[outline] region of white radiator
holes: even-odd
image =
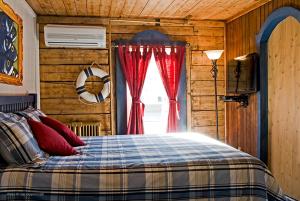
[[[66,125],[68,125],[68,126],[76,135],[84,137],[87,136],[101,136],[101,126],[100,122],[73,122]]]

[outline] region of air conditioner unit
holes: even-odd
[[[62,47],[91,48],[106,48],[106,27],[90,26],[82,26],[60,25],[53,25],[49,24],[49,25],[44,26],[44,31],[45,43],[47,47]]]

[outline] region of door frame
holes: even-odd
[[[292,7],[282,7],[272,12],[268,17],[264,23],[259,33],[256,37],[256,44],[257,50],[260,55],[259,83],[259,90],[257,94],[258,112],[258,122],[257,151],[257,155],[261,160],[267,164],[268,160],[268,40],[271,35],[273,31],[279,23],[288,17],[294,17],[300,24],[300,10]]]

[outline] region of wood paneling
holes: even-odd
[[[77,13],[77,6],[78,8],[83,4],[79,1],[69,0],[63,0],[64,5],[66,10],[67,15],[76,15]],[[77,5],[77,3],[80,3],[80,5]],[[55,3],[54,0],[53,3]]]
[[[48,48],[44,45],[43,32],[40,31],[41,40],[40,41],[40,77],[41,109],[47,114],[62,121],[67,123],[75,121],[90,122],[101,122],[101,128],[104,133],[111,133],[111,113],[110,98],[99,104],[85,104],[78,99],[75,88],[75,83],[79,73],[94,61],[101,65],[102,69],[109,73],[108,49],[98,49]],[[102,89],[103,84],[99,78],[89,78],[86,82],[86,87],[90,92],[97,93]]]
[[[216,126],[206,126],[204,127],[194,127],[193,130],[195,132],[200,133],[216,138]],[[220,139],[225,139],[225,126],[221,125],[219,127],[219,133]]]
[[[202,95],[206,95],[206,96],[215,94],[214,93],[214,81],[191,81],[191,94],[195,96]],[[224,81],[217,81],[217,82],[218,95],[224,95],[225,91],[224,86]]]
[[[193,65],[192,67],[191,65],[191,80],[213,80],[213,78],[211,72],[212,66],[204,66],[206,65],[201,66],[197,66]],[[223,80],[224,82],[224,67],[223,65],[219,65],[218,68],[218,75],[217,79],[219,80]]]
[[[166,18],[175,19],[173,18],[182,19],[198,19],[205,20],[209,19],[218,20],[225,20],[233,18],[249,11],[264,4],[271,0],[249,0],[245,1],[229,0],[100,0],[26,0],[28,3],[38,15],[80,16],[95,16],[119,18],[119,17],[142,18]]]
[[[277,8],[284,6],[292,6],[300,9],[300,0],[274,0],[226,24],[226,62],[238,56],[244,55],[252,52],[256,52],[255,38],[261,27],[270,13]],[[258,127],[257,114],[258,109],[257,106],[257,99],[256,94],[250,95],[249,106],[246,108],[240,108],[239,104],[231,103],[226,103],[226,139],[228,143],[249,153],[255,156],[257,155],[257,131]]]
[[[300,187],[300,132],[300,124],[295,122],[300,118],[300,98],[299,94],[300,88],[300,60],[299,56],[300,46],[300,40],[299,36],[300,30],[300,24],[294,17],[288,17],[275,28],[270,37],[268,43],[268,125],[269,130],[268,135],[269,140],[268,145],[269,160],[268,163],[273,174],[283,189],[284,192],[293,197],[299,200],[300,196],[299,185]]]
[[[61,81],[59,82],[69,81],[73,82],[77,79],[78,75],[86,66],[86,65],[81,64],[79,65],[40,65],[40,80],[45,82],[54,81]],[[109,72],[109,66],[107,65],[100,65],[101,69],[106,70],[104,71]],[[90,77],[92,78],[87,78],[90,79],[95,77]]]
[[[195,111],[203,110],[204,111],[211,111],[215,110],[215,105],[214,96],[193,96],[192,99],[192,110]],[[220,100],[218,100],[218,110],[224,111],[224,102]]]
[[[55,24],[70,24],[93,25],[98,25],[98,26],[102,25],[106,26],[109,24],[109,20],[115,20],[111,18],[89,17],[77,17],[63,16],[65,17],[57,16],[38,16],[37,22],[41,24],[46,24],[50,23]],[[205,30],[209,30],[213,29],[217,30],[220,28],[224,28],[225,24],[221,21],[209,20],[196,20],[176,19],[159,19],[160,25],[163,27],[176,26],[180,25],[181,27],[188,26],[193,26],[196,32],[200,29]],[[121,18],[120,21],[113,21],[114,26],[128,24],[126,25],[132,26],[130,25],[144,26],[157,23],[157,19],[150,18],[145,19],[135,18]],[[217,32],[215,33],[211,33],[213,37]],[[123,21],[125,20],[129,20],[132,22]]]
[[[207,66],[208,64],[210,67],[211,63],[211,62],[207,57],[203,51],[193,51],[192,54],[192,65],[203,65]],[[224,57],[222,56],[217,62],[218,65],[224,65]],[[224,46],[223,47],[224,49]]]
[[[84,104],[76,98],[71,98],[73,99],[67,98],[57,98],[55,99],[49,98],[41,100],[41,107],[44,112],[48,114],[85,114],[110,113],[110,101],[111,100],[107,99],[103,102],[99,104],[92,104],[88,105]]]
[[[192,114],[193,118],[192,120],[192,124],[195,128],[196,127],[203,126],[201,127],[208,126],[212,126],[216,124],[215,111],[193,111]],[[219,116],[219,118],[220,126],[224,125],[224,113],[220,113]]]
[[[108,26],[108,18],[78,17],[65,17],[41,16],[37,18],[40,25],[40,62],[41,94],[42,110],[54,117],[65,122],[76,121],[98,121],[106,125],[103,129],[110,133],[113,126],[108,125],[111,118],[111,109],[109,105],[109,99],[105,102],[98,105],[85,105],[78,100],[74,86],[74,83],[80,71],[94,61],[98,62],[105,71],[112,72],[109,68],[109,49],[83,49],[45,48],[43,37],[43,26],[46,24],[65,24],[88,25],[95,25]],[[217,21],[202,21],[190,20],[188,24],[184,24],[180,25],[171,23],[182,23],[185,21],[179,20],[171,20],[161,19],[161,26],[153,26],[153,24],[131,22],[114,22],[112,25],[112,38],[130,38],[135,34],[145,30],[154,29],[166,34],[173,40],[187,41],[190,45],[187,54],[187,85],[189,105],[188,109],[189,119],[194,119],[189,123],[192,131],[206,131],[208,135],[215,137],[214,88],[210,70],[211,66],[211,62],[202,51],[209,49],[224,49],[224,23]],[[223,57],[218,61],[219,67],[218,85],[219,95],[224,94],[224,59]],[[221,138],[224,139],[224,104],[219,101],[220,127]],[[87,88],[98,92],[102,85],[102,82],[87,82]],[[146,19],[150,22],[155,22],[155,19]],[[127,6],[132,8],[133,13],[136,6]]]
[[[52,98],[50,99],[57,98],[78,98],[76,91],[75,83],[73,81],[67,82],[62,82],[54,81],[48,82],[50,81],[44,82],[46,81],[41,80],[40,92],[42,98]],[[87,90],[93,93],[97,93],[101,90],[103,86],[103,82],[86,82],[86,86],[85,84]],[[58,79],[62,76],[59,76]],[[75,81],[77,78],[76,76]]]
[[[207,38],[201,38],[204,39],[203,42],[207,41],[208,42],[212,40],[216,40],[220,38],[214,37],[210,38],[209,32],[205,35],[205,32],[201,34],[201,31],[199,34],[195,34],[192,26],[183,26],[183,27],[179,25],[175,26],[176,25],[165,27],[161,26],[145,25],[139,25],[141,26],[133,25],[119,25],[117,26],[113,26],[111,30],[112,34],[132,34],[128,36],[133,36],[132,32],[133,33],[135,33],[143,31],[147,29],[155,30],[163,32],[169,35],[180,36],[194,36],[196,40],[198,36],[199,37],[204,36],[208,36]],[[43,31],[44,24],[41,24],[40,29],[40,31]],[[220,34],[216,31],[215,35],[219,35]],[[177,29],[181,29],[180,33]]]
[[[93,62],[95,62],[99,64],[108,64],[108,50],[94,50],[74,49],[41,49],[40,52],[40,63],[43,64],[50,64],[52,65],[57,64],[59,65],[64,64],[90,64]]]

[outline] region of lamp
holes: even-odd
[[[214,78],[214,82],[215,96],[215,104],[216,122],[216,133],[218,141],[219,139],[218,120],[218,111],[217,94],[217,76],[218,70],[217,65],[217,61],[221,56],[223,52],[223,50],[207,50],[209,51],[204,51],[209,59],[212,61],[212,68],[210,72],[212,73],[212,77]]]

